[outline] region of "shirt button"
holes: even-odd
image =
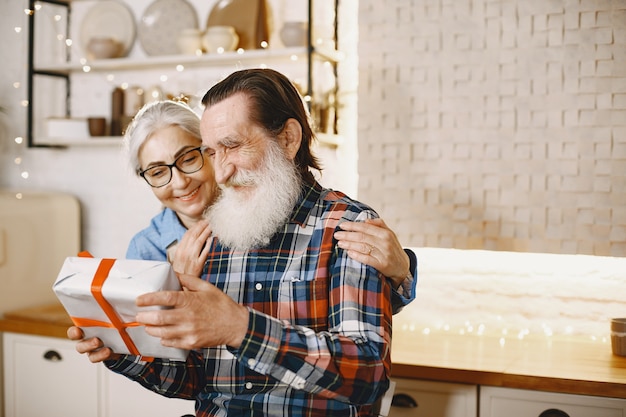
[[[250,358],[249,360],[248,358],[247,364],[248,362],[248,366],[253,367],[255,364],[256,366],[256,360],[254,358]]]
[[[264,286],[260,283],[256,283],[255,286],[256,290],[261,290],[263,287]]]
[[[251,382],[246,382],[245,386],[247,390],[248,389],[252,389],[253,385]]]

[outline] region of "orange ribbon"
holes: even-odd
[[[135,327],[141,325],[136,322],[126,323],[121,320],[113,307],[104,297],[102,293],[102,288],[116,259],[103,258],[100,262],[91,284],[91,293],[98,304],[110,321],[109,323],[93,319],[71,317],[74,324],[79,327],[104,327],[117,329],[126,346],[131,354],[137,356],[142,356],[131,338],[125,330],[129,327]],[[83,251],[78,254],[79,257],[85,257],[94,258],[89,252]],[[143,360],[149,361],[153,358],[142,357]]]

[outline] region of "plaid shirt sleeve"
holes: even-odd
[[[418,265],[417,258],[414,252],[410,249],[404,249],[410,261],[410,272],[397,290],[392,288],[391,300],[393,313],[394,315],[400,312],[403,308],[414,300],[416,295],[416,287],[418,279]]]

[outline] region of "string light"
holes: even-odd
[[[13,158],[13,162],[17,168],[19,166],[20,177],[25,180],[29,179],[30,176],[28,171],[24,169],[24,157],[22,156],[24,149],[25,141],[23,136],[18,135],[13,138],[14,144],[18,147]],[[24,24],[15,26],[13,29],[16,36],[21,37],[25,34],[24,28],[27,22],[22,22]],[[27,19],[37,11],[41,9],[41,5],[36,4],[34,9],[24,9],[24,18]],[[11,85],[14,89],[21,93],[23,84],[21,80],[14,80]],[[27,99],[22,98],[18,99],[17,106],[25,109],[30,103]],[[16,199],[21,199],[23,195],[18,191],[15,195]],[[21,58],[25,60],[27,56],[23,55]],[[21,38],[20,42],[23,44],[27,43],[22,40]]]

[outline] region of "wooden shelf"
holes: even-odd
[[[70,146],[101,147],[99,146],[117,146],[121,147],[123,142],[122,137],[112,136],[103,136],[99,137],[77,137],[73,138],[59,137],[42,137],[37,139],[37,145],[43,147],[57,147],[64,148]]]
[[[304,46],[279,49],[259,49],[255,50],[226,52],[219,54],[204,54],[199,56],[189,55],[173,55],[137,58],[124,58],[93,60],[84,60],[80,62],[71,62],[60,64],[38,65],[34,68],[36,72],[46,73],[69,74],[75,72],[99,72],[126,70],[142,70],[154,68],[185,66],[186,67],[195,67],[217,65],[250,64],[254,63],[263,64],[269,64],[275,62],[284,62],[286,58],[295,61],[307,59],[307,50]]]
[[[101,137],[77,137],[73,138],[57,137],[44,137],[38,138],[37,145],[43,147],[56,147],[63,148],[71,146],[98,147],[106,146],[111,147],[116,146],[121,147],[123,142],[122,137],[114,136],[103,136]],[[317,132],[316,136],[320,145],[335,148],[343,143],[343,138],[339,135]]]

